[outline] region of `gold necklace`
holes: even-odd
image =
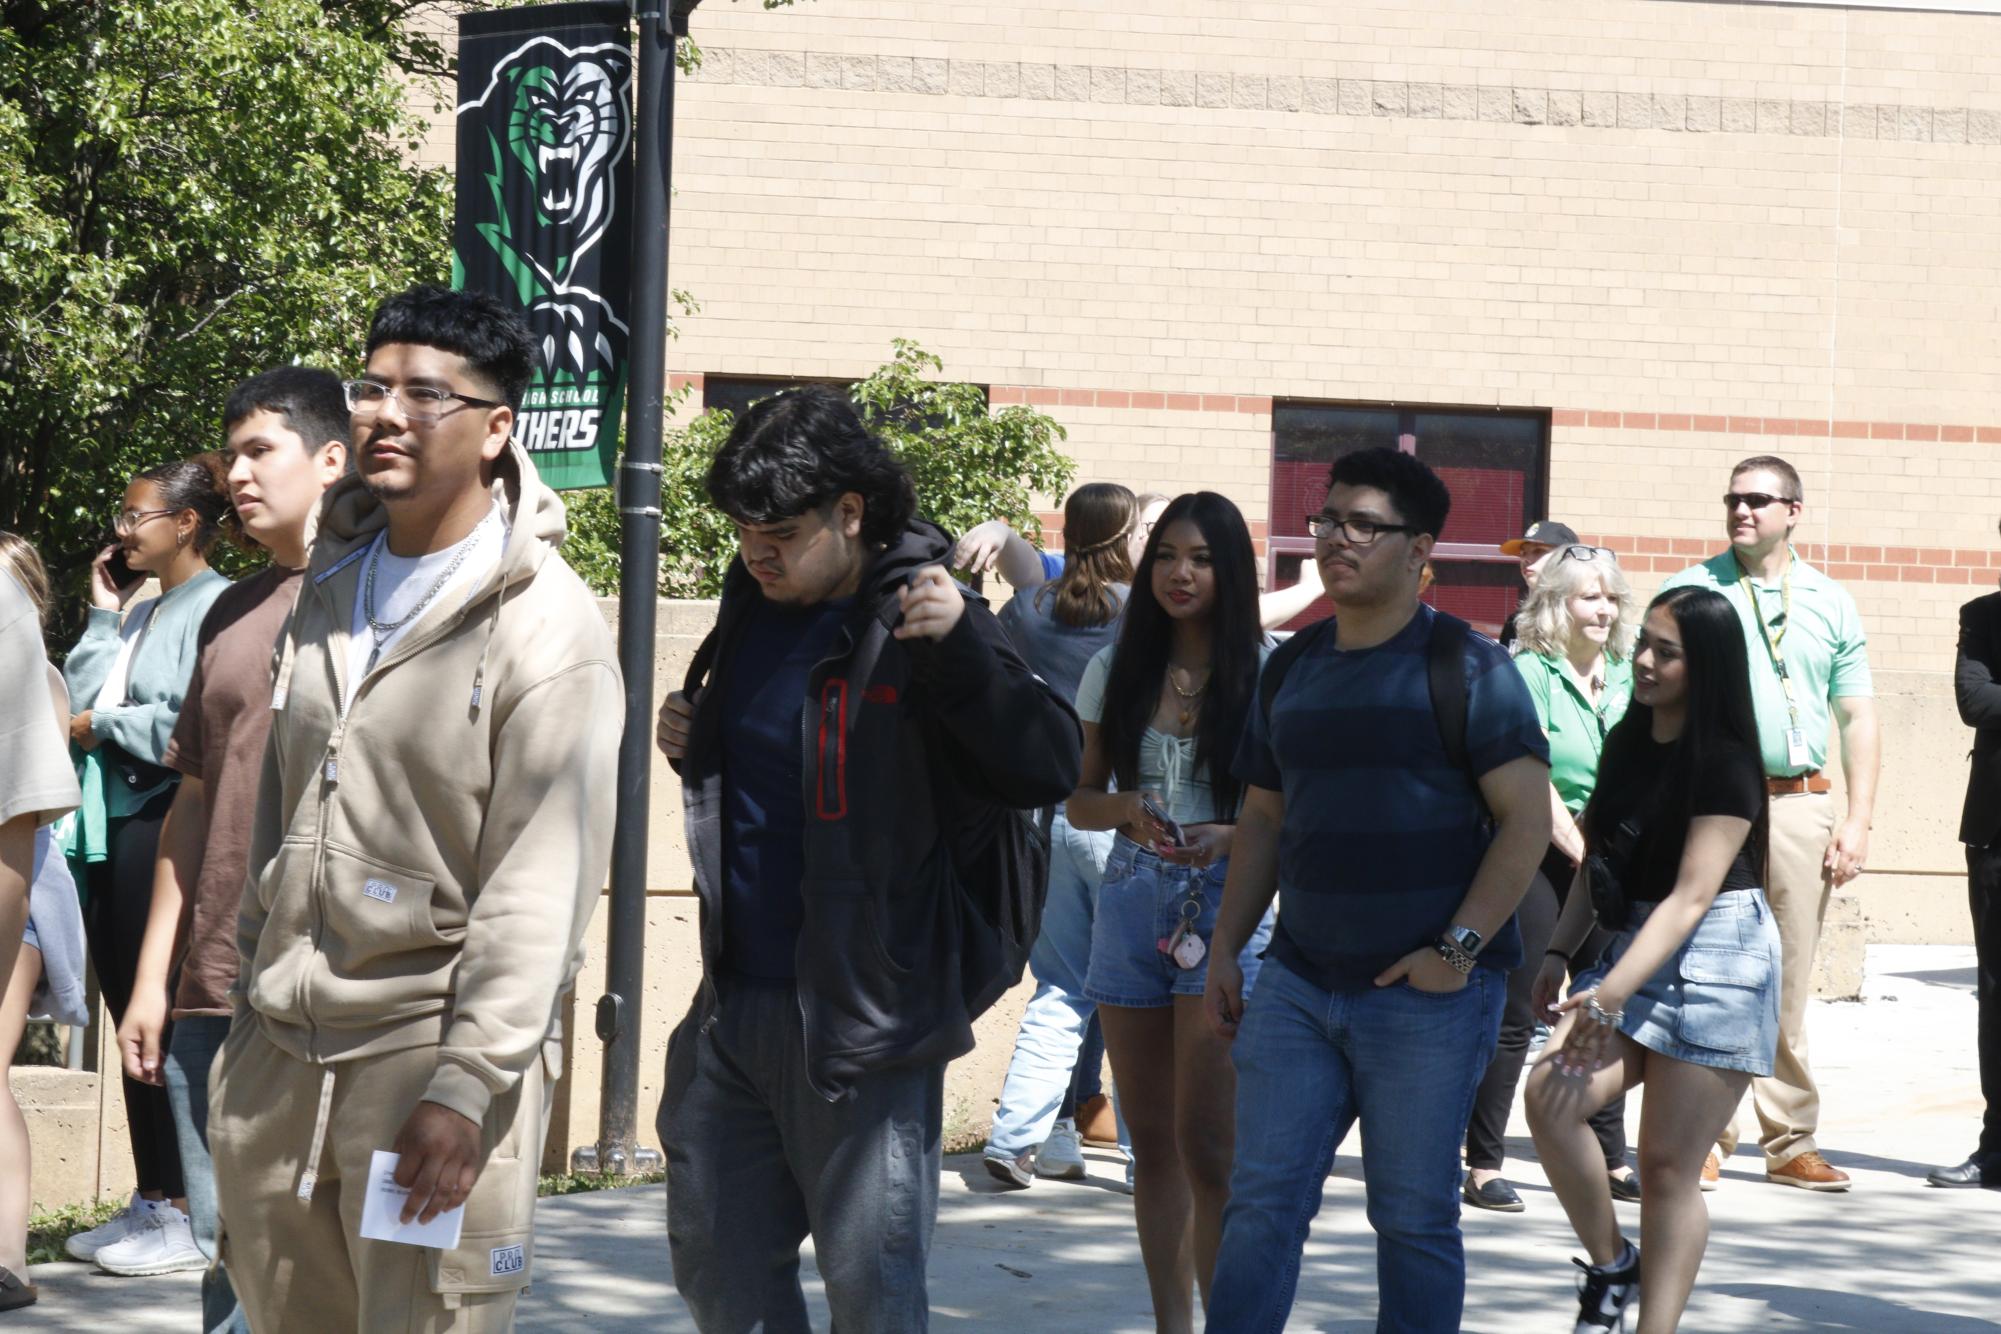
[[[1170,687],[1183,702],[1179,709],[1179,724],[1186,729],[1192,722],[1195,714],[1196,702],[1206,693],[1210,672],[1205,668],[1202,684],[1191,690],[1185,689],[1175,677],[1175,667],[1170,663],[1166,673]]]

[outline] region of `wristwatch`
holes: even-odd
[[[1447,928],[1437,941],[1435,947],[1441,956],[1462,975],[1470,974],[1478,952],[1484,942],[1479,932],[1467,927],[1455,925]]]

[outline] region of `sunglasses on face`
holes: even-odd
[[[1796,503],[1792,498],[1761,493],[1744,493],[1726,492],[1722,499],[1727,511],[1734,511],[1740,505],[1748,506],[1752,510],[1760,510],[1776,504],[1791,504]]]

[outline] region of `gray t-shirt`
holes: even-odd
[[[1114,644],[1122,621],[1122,612],[1130,588],[1123,584],[1110,586],[1120,603],[1121,614],[1101,626],[1075,627],[1062,624],[1053,615],[1055,596],[1038,597],[1053,585],[1018,593],[1003,607],[997,618],[1026,664],[1068,701],[1075,702],[1085,667],[1096,654]]]

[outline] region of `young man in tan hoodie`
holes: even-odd
[[[532,1218],[549,1083],[557,1076],[557,1002],[575,979],[583,933],[607,872],[623,694],[610,634],[588,590],[559,556],[564,510],[510,434],[531,369],[532,341],[519,319],[491,297],[422,286],[385,301],[371,324],[366,374],[346,385],[358,472],[329,491],[296,613],[282,647],[239,931],[240,968],[231,1033],[218,1061],[210,1123],[226,1265],[255,1330],[503,1330],[533,1270]],[[395,1151],[407,1222],[465,1206],[459,1245],[444,1250],[359,1236],[370,1156]]]

